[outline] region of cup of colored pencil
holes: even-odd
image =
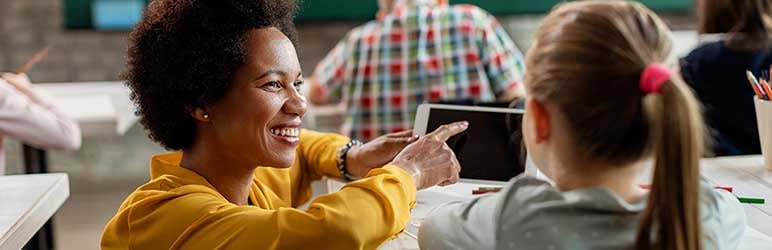
[[[772,101],[769,100],[772,98],[772,89],[769,78],[765,79],[761,76],[758,80],[750,71],[746,71],[748,79],[756,95],[754,98],[754,102],[761,148],[765,166],[767,170],[772,171]],[[772,74],[772,67],[770,67],[770,71]]]

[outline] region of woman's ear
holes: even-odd
[[[191,113],[191,116],[195,119],[201,122],[209,122],[209,115],[205,109],[205,108],[200,107],[196,107]]]
[[[531,122],[535,132],[534,136],[534,140],[536,143],[540,143],[549,139],[551,132],[551,122],[549,112],[546,106],[535,98],[528,98],[527,102],[527,106],[529,106],[528,112],[531,112]]]

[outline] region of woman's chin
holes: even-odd
[[[294,150],[292,151],[284,154],[278,155],[274,155],[270,161],[269,160],[270,164],[265,164],[267,165],[276,168],[288,168],[292,166],[295,160],[295,152]]]

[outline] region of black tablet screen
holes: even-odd
[[[461,178],[507,181],[511,178],[523,172],[525,164],[525,156],[520,131],[522,114],[512,113],[454,110],[431,108],[428,119],[427,131],[433,131],[441,125],[462,120],[470,122],[469,128],[464,132],[448,139],[447,143],[454,151],[462,168],[460,174]]]

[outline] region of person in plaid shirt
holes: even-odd
[[[410,129],[419,103],[445,101],[506,102],[523,95],[522,78],[524,71],[523,56],[504,29],[492,15],[475,6],[464,4],[449,6],[445,0],[379,0],[377,19],[355,28],[346,35],[317,66],[311,78],[310,101],[315,104],[345,103],[347,107],[345,118],[341,133],[367,141],[383,134]]]

